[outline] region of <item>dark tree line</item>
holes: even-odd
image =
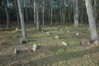
[[[41,30],[41,25],[50,24],[50,25],[57,24],[74,24],[75,27],[78,27],[80,23],[81,24],[88,23],[89,20],[90,33],[92,41],[97,40],[98,40],[98,37],[96,29],[96,21],[98,21],[99,7],[99,3],[98,5],[99,1],[97,0],[0,0],[0,21],[1,25],[3,23],[5,24],[7,28],[10,28],[11,22],[15,21],[15,23],[20,24],[21,21],[21,24],[23,37],[22,41],[26,41],[27,43],[27,39],[25,26],[26,21],[28,23],[33,23],[37,25],[37,29],[40,30]]]
[[[79,0],[81,1],[78,0],[78,7],[76,8],[77,2],[77,0],[76,1],[74,0],[62,0],[64,1],[58,0],[38,0],[39,7],[38,5],[38,7],[39,11],[38,11],[40,23],[44,25],[45,22],[45,24],[58,23],[73,23],[75,19],[75,18],[74,14],[75,15],[77,11],[74,9],[77,9],[78,8],[79,10],[78,15],[79,19],[78,17],[80,23],[84,23],[85,21],[85,24],[88,20],[87,19],[87,15],[85,5],[83,0]],[[2,22],[3,20],[6,25],[6,21],[10,21],[9,20],[11,21],[9,22],[16,21],[18,22],[19,20],[18,11],[17,4],[16,0],[0,0],[0,19]],[[21,0],[22,10],[24,17],[25,21],[28,22],[34,22],[34,4],[33,6],[34,0]],[[95,14],[98,14],[99,8],[98,10],[99,6],[98,8],[99,4],[98,6],[98,0],[93,0],[93,6],[95,10],[96,13]],[[77,20],[76,23],[74,24],[77,24]],[[95,16],[98,17],[97,15]],[[7,17],[9,18],[6,18]]]

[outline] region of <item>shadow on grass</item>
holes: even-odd
[[[64,51],[64,52],[56,54],[56,53],[58,50],[59,49],[63,48],[60,46],[50,46],[46,47],[42,47],[44,48],[37,50],[39,51],[33,52],[29,52],[31,51],[21,53],[18,55],[17,56],[11,55],[4,56],[0,57],[0,64],[4,65],[12,62],[13,61],[24,59],[30,57],[34,57],[34,58],[38,55],[42,53],[46,53],[47,54],[45,55],[50,54],[46,52],[51,51],[53,54],[54,52],[54,55],[47,57],[42,58],[35,60],[29,61],[29,62],[24,64],[20,62],[14,64],[13,66],[52,66],[52,64],[62,62],[60,61],[64,61],[75,58],[82,57],[88,54],[92,54],[96,52],[99,52],[99,47],[95,47],[90,49],[82,50],[83,51],[70,52],[68,53]]]

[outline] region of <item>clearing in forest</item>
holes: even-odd
[[[3,29],[0,33],[0,66],[99,66],[99,46],[91,45],[80,45],[81,39],[89,39],[89,33],[88,26],[79,26],[79,28],[74,28],[73,25],[67,26],[66,25],[50,26],[42,27],[42,31],[38,31],[30,25],[28,27],[27,25],[27,30],[28,38],[29,42],[26,44],[20,44],[20,38],[22,37],[21,32],[21,31],[20,27],[18,31],[12,30],[7,30],[3,31]],[[38,47],[36,51],[34,52],[30,50],[32,48],[33,44],[37,44]],[[16,48],[20,50],[17,54],[14,53],[15,48]],[[65,41],[67,45],[62,44],[64,43]],[[24,49],[22,50],[19,49]],[[25,50],[26,49],[28,50]]]

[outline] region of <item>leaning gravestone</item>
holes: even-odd
[[[65,42],[63,42],[61,43],[65,46],[69,45]]]
[[[36,51],[37,49],[37,45],[35,43],[32,48],[32,51]]]
[[[19,49],[17,48],[14,49],[14,53],[16,56],[19,52]]]

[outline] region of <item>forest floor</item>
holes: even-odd
[[[16,29],[8,30],[4,30],[0,29],[0,66],[99,66],[99,45],[80,45],[81,39],[89,39],[89,32],[88,27],[86,24],[85,26],[83,25],[79,26],[79,28],[74,28],[73,25],[66,25],[48,26],[42,27],[42,30],[44,31],[38,31],[31,25],[27,25],[27,29],[28,39],[29,42],[26,44],[20,44],[20,40],[22,36],[21,34],[21,30],[20,27],[18,31],[14,30]],[[27,48],[32,48],[33,44],[36,44],[40,47],[34,52],[30,50],[27,50]],[[22,49],[24,50],[20,50],[17,54],[13,53],[15,52],[15,48],[18,49]],[[67,44],[66,46],[62,44],[62,42],[66,42]],[[59,36],[59,38],[55,38],[55,36]],[[76,33],[79,33],[79,35],[76,35]],[[48,32],[49,34],[49,35],[47,34]]]

